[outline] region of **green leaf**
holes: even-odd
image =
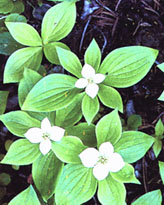
[[[140,204],[145,205],[151,205],[149,204],[156,205],[161,205],[162,203],[162,195],[160,190],[158,189],[159,190],[152,191],[145,194],[140,197],[135,201],[131,204],[134,205],[142,205]]]
[[[54,6],[47,11],[43,19],[42,24],[42,32],[41,32],[44,44],[46,44],[52,42],[58,41],[62,39],[70,33],[75,23],[76,17],[76,8],[75,3],[69,2],[64,2]]]
[[[81,94],[76,96],[72,103],[62,109],[56,111],[56,114],[55,125],[63,127],[67,128],[66,127],[72,126],[78,122],[82,117],[81,104],[81,102],[83,95],[82,96]]]
[[[108,141],[112,143],[113,145],[120,139],[122,130],[121,123],[117,110],[115,110],[110,113],[104,116],[104,117],[100,119],[96,126],[96,130],[97,142],[98,147],[103,143]]]
[[[73,86],[77,80],[73,77],[68,75],[60,74],[50,74],[39,81],[31,90],[27,96],[27,97],[22,107],[23,110],[33,111],[42,112],[48,112],[63,108],[71,103],[74,99],[78,92],[81,92]]]
[[[135,84],[141,80],[148,72],[151,68],[158,54],[158,50],[142,46],[130,46],[126,47],[115,49],[115,50],[108,54],[102,63],[99,70],[97,70],[101,73],[105,73],[108,72],[108,78],[107,76],[103,83],[114,87],[121,88],[128,87]]]
[[[122,99],[118,91],[115,89],[111,87],[101,84],[99,86],[99,90],[98,95],[102,103],[106,106],[112,108],[119,108],[117,109],[121,112],[123,112],[123,106]]]
[[[66,135],[71,136],[78,136],[76,137],[80,138],[84,145],[91,147],[95,147],[97,144],[95,130],[95,125],[91,124],[92,125],[88,125],[87,123],[81,123],[75,126],[66,128]]]
[[[0,13],[6,14],[7,13],[11,12],[14,7],[14,5],[12,1],[10,0],[1,0],[0,9]]]
[[[164,62],[158,65],[157,66],[163,73],[164,71]]]
[[[36,205],[40,205],[40,203],[36,193],[31,184],[30,186],[15,197],[9,202],[9,205],[26,205],[31,204],[31,202]]]
[[[7,22],[20,22],[27,23],[27,21],[26,17],[17,13],[13,13],[9,15],[8,15],[5,20],[5,24]]]
[[[164,90],[158,99],[159,100],[164,101]]]
[[[142,119],[140,115],[133,114],[129,116],[127,121],[128,129],[131,130],[137,130],[140,125],[141,127],[142,123]]]
[[[58,47],[68,50],[70,50],[68,46],[66,44],[59,42],[52,42],[54,43],[49,43],[44,46],[44,53],[49,62],[54,63],[52,64],[60,65],[60,63],[56,49],[56,47]]]
[[[61,141],[53,143],[52,144],[52,149],[53,151],[60,160],[67,163],[72,163],[74,164],[81,163],[81,161],[79,155],[86,147],[87,149],[87,147],[83,145],[82,141],[77,137],[71,136],[65,136],[67,137],[63,137]]]
[[[85,95],[82,101],[82,112],[88,124],[89,125],[90,125],[94,117],[95,117],[98,112],[100,107],[99,102],[97,97],[96,97],[93,99],[87,95]]]
[[[125,162],[131,163],[135,162],[144,156],[148,150],[152,145],[154,141],[154,138],[151,136],[141,132],[137,131],[125,131],[127,132],[123,132],[121,137],[115,146],[115,152],[118,152],[123,158]]]
[[[28,114],[32,117],[40,121],[41,121],[45,118],[48,117],[48,118],[53,126],[55,119],[55,111],[53,112],[35,112],[27,111]]]
[[[24,5],[22,1],[23,0],[18,0],[14,1],[12,0],[14,4],[14,6],[12,10],[11,9],[11,13],[20,13],[24,12]]]
[[[163,185],[164,183],[164,162],[160,161],[158,161],[159,168],[160,174],[162,181]]]
[[[123,183],[131,183],[140,184],[140,183],[136,177],[135,176],[134,170],[133,166],[129,165],[131,164],[125,163],[125,165],[120,171],[113,173],[115,172],[111,173],[113,172],[110,173],[111,175],[114,179]]]
[[[19,103],[20,107],[22,106],[28,94],[33,87],[42,77],[42,76],[35,71],[31,70],[32,69],[25,68],[24,70],[23,77],[20,82],[19,85],[18,89]]]
[[[115,180],[109,175],[107,178],[98,182],[98,198],[101,203],[101,204],[105,205],[109,205],[109,204],[113,205],[117,204],[118,205],[125,205],[126,190],[123,184],[124,183],[119,182]]]
[[[92,170],[92,169],[87,168],[80,164],[75,165],[69,164],[64,167],[62,176],[61,176],[58,184],[57,185],[55,198],[56,202],[56,205],[66,205],[64,204],[71,205],[80,205],[92,198],[96,191],[97,186],[97,182],[93,175]]]
[[[29,116],[26,112],[20,111],[11,111],[13,112],[9,112],[0,116],[0,119],[11,133],[17,136],[23,137],[27,130],[33,127],[40,127],[40,121],[37,120]]]
[[[153,146],[153,150],[156,157],[157,158],[162,149],[162,141],[160,139],[156,138],[155,139]]]
[[[2,172],[0,175],[0,186],[8,186],[6,185],[10,184],[11,180],[11,178],[9,174]]]
[[[164,133],[164,126],[161,120],[162,119],[159,119],[155,127],[155,136],[158,136],[159,137],[163,135]]]
[[[28,46],[42,46],[42,41],[38,33],[31,25],[21,22],[7,22],[5,23],[8,29],[15,40],[21,44]]]
[[[44,201],[48,202],[47,201],[53,194],[54,193],[57,182],[61,174],[61,172],[63,168],[63,163],[57,159],[53,152],[52,151],[45,155],[42,155],[33,163],[32,168],[32,174],[34,182],[41,195],[44,200]]]
[[[9,95],[9,91],[0,91],[0,115],[4,113],[6,108],[8,96]]]
[[[6,83],[19,82],[22,77],[23,73],[25,67],[28,67],[33,70],[38,70],[42,60],[42,48],[38,47],[26,47],[28,48],[23,48],[16,51],[9,57],[5,66],[4,77],[4,83]]]
[[[10,147],[7,153],[4,158],[0,163],[4,164],[17,165],[27,165],[32,163],[38,158],[41,153],[40,153],[38,144],[33,144],[26,139],[19,139],[21,140],[16,140]]]
[[[21,46],[23,45],[21,45],[14,40],[9,32],[4,32],[0,33],[0,54],[6,55],[10,55],[15,51],[23,47]]]
[[[69,72],[79,78],[81,77],[81,74],[82,66],[79,59],[78,58],[73,52],[63,49],[59,47],[55,48],[57,49],[57,53],[58,53],[59,60],[62,66]]]
[[[91,65],[95,70],[96,71],[97,71],[100,65],[101,59],[101,52],[99,47],[96,41],[94,40],[96,39],[93,39],[86,51],[85,54],[85,63]]]

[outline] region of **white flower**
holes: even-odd
[[[105,77],[105,75],[103,74],[99,74],[101,73],[96,74],[94,68],[88,64],[85,64],[82,69],[81,73],[83,77],[83,78],[78,79],[75,84],[75,87],[80,88],[85,88],[85,90],[86,94],[92,98],[93,98],[97,95],[99,88],[100,87],[96,84],[98,84],[104,81]]]
[[[51,147],[51,140],[54,141],[60,141],[64,135],[65,130],[64,129],[57,126],[51,126],[50,121],[49,122],[48,118],[44,118],[41,123],[41,128],[35,128],[37,127],[31,128],[24,134],[27,139],[32,143],[40,143],[40,147],[39,145],[40,150],[43,155],[47,154],[50,151]]]
[[[81,152],[79,156],[84,166],[89,168],[93,168],[93,174],[98,180],[102,180],[106,178],[108,176],[109,172],[117,172],[123,168],[125,164],[120,154],[116,153],[114,153],[114,149],[112,144],[110,142],[106,142],[102,144],[101,144],[99,148],[99,152],[97,149],[93,148],[88,148]]]

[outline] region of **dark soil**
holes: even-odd
[[[139,130],[149,134],[154,134],[154,127],[158,119],[161,117],[164,123],[164,103],[157,100],[164,89],[164,74],[155,65],[164,61],[164,1],[156,0],[91,0],[91,3],[87,6],[85,1],[81,1],[77,3],[77,22],[71,33],[63,40],[79,58],[83,61],[83,56],[86,49],[93,38],[95,38],[101,49],[104,58],[108,53],[114,49],[125,46],[140,45],[151,47],[159,50],[158,58],[148,75],[137,84],[131,87],[123,89],[118,89],[121,95],[125,106],[123,118],[126,120],[129,113],[133,114],[134,113],[141,115],[142,119],[142,125]],[[157,189],[161,189],[164,198],[164,188],[159,173],[158,160],[164,161],[164,150],[162,150],[157,160],[150,149],[145,157],[134,164],[137,178],[141,181],[141,185],[130,184],[126,184],[127,192],[127,204],[129,204],[144,193]],[[7,193],[2,202],[1,203],[8,202],[21,191],[29,186],[30,181],[31,167],[27,166],[22,167],[17,171],[8,166],[0,165],[0,172],[5,172],[10,174],[11,178],[11,182],[7,187]],[[39,32],[40,30],[41,20],[45,12],[54,3],[47,1],[42,1],[45,3],[40,9],[35,1],[29,0],[34,7],[30,6],[26,1],[25,4],[26,8],[24,14],[28,20],[28,23],[35,27]],[[0,55],[0,86],[1,90],[9,90],[10,92],[6,112],[20,109],[18,105],[17,94],[17,84],[8,84],[4,85],[2,82],[4,68],[7,58],[6,56]],[[9,133],[2,123],[0,125],[0,147],[1,153],[5,154],[4,144],[7,139],[14,140],[18,138]],[[96,196],[85,204],[99,204]],[[42,64],[49,68],[52,67],[45,58],[42,63]]]

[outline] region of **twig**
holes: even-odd
[[[118,0],[116,7],[115,6],[115,11],[117,11],[120,4],[122,0]]]
[[[158,117],[151,123],[154,124],[164,115],[164,112],[160,113]]]
[[[112,36],[113,38],[116,28],[116,27],[118,23],[119,17],[117,17],[113,25],[112,32]]]
[[[83,43],[86,31],[91,20],[92,16],[90,15],[86,24],[83,31],[80,43],[79,50],[80,52],[83,44]]]
[[[148,191],[146,183],[146,177],[145,164],[145,158],[144,156],[142,160],[143,174],[143,182],[145,191],[147,194]]]
[[[107,44],[107,39],[104,33],[96,26],[94,27],[100,32],[104,39],[104,43],[101,50],[101,53],[102,55]]]
[[[96,0],[97,3],[105,9],[111,13],[112,13],[113,16],[116,17],[116,15],[114,11],[107,7],[101,2],[98,0]]]

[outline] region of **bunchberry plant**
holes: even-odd
[[[155,127],[155,132],[154,136],[155,140],[153,146],[153,150],[156,157],[158,157],[158,156],[162,149],[162,140],[164,137],[164,126],[161,120],[162,119],[159,119]]]
[[[97,193],[99,201],[103,204],[125,204],[126,191],[123,183],[139,183],[134,174],[134,168],[128,163],[133,163],[142,157],[151,146],[154,141],[154,139],[150,136],[141,132],[135,131],[127,131],[122,133],[121,122],[116,109],[114,111],[100,119],[95,128],[96,130],[97,148],[85,146],[85,148],[80,139],[74,136],[69,136],[65,137],[59,142],[53,144],[52,149],[58,158],[63,162],[68,163],[64,168],[58,184],[57,184],[55,198],[57,204],[82,204],[91,198],[95,193],[98,185],[98,191]]]
[[[164,63],[162,63],[158,65],[158,67],[163,73],[164,71]],[[159,100],[164,101],[164,90],[158,99]]]
[[[53,74],[45,77],[37,83],[35,85],[28,94],[22,106],[23,111],[24,110],[41,112],[46,111],[54,111],[68,106],[73,100],[75,105],[75,96],[80,96],[76,98],[77,100],[81,97],[81,109],[86,121],[90,124],[100,108],[99,100],[106,106],[112,108],[118,108],[119,112],[123,112],[123,106],[121,97],[118,91],[114,87],[127,87],[133,85],[144,77],[153,64],[158,53],[156,50],[145,47],[138,46],[126,47],[115,50],[107,55],[101,64],[101,53],[99,47],[94,38],[85,52],[84,59],[85,62],[83,66],[77,56],[72,52],[58,47],[57,51],[60,62],[63,67],[75,77],[63,74]],[[76,115],[80,115],[78,111]]]
[[[64,43],[58,42],[70,33],[75,23],[76,15],[76,8],[74,2],[64,2],[54,6],[47,11],[43,19],[41,27],[41,38],[37,31],[30,25],[26,23],[20,22],[6,22],[6,26],[15,40],[21,44],[28,47],[23,48],[16,51],[10,56],[7,62],[5,67],[4,78],[4,83],[18,82],[21,80],[24,68],[27,67],[34,70],[38,71],[40,67],[42,59],[43,52],[48,60],[52,63],[59,64],[59,62],[56,51],[56,47],[61,47],[67,49],[69,49]]]
[[[6,20],[6,26],[14,39],[25,47],[14,52],[7,61],[4,73],[4,83],[18,82],[18,99],[21,110],[13,111],[4,114],[8,96],[8,92],[4,91],[0,91],[0,119],[11,133],[20,138],[12,143],[1,163],[6,164],[20,166],[27,165],[32,165],[32,178],[35,186],[31,185],[10,201],[9,205],[31,205],[31,201],[34,205],[44,204],[69,205],[79,205],[89,201],[96,193],[100,203],[104,205],[125,205],[126,201],[126,191],[124,183],[133,183],[140,184],[139,180],[136,178],[133,166],[131,164],[142,158],[153,144],[153,147],[156,157],[161,150],[161,140],[163,137],[163,124],[159,120],[155,128],[155,137],[136,130],[141,123],[141,118],[136,115],[128,118],[126,132],[122,128],[121,121],[118,112],[123,113],[123,103],[120,95],[116,88],[125,88],[133,85],[140,81],[148,72],[152,66],[158,54],[158,50],[142,46],[132,46],[116,49],[110,53],[103,59],[100,49],[95,39],[92,40],[84,54],[84,60],[80,61],[76,54],[69,50],[68,46],[59,41],[68,35],[71,31],[75,23],[76,13],[75,0],[68,0],[54,6],[48,10],[43,19],[41,29],[41,35],[31,26],[25,22],[12,22],[10,19]],[[45,76],[40,74],[42,57],[43,53],[50,62],[54,64],[60,64],[67,72],[67,74],[52,74]],[[98,113],[100,109],[100,102],[104,106],[115,110],[104,116],[100,114],[99,121],[97,117],[96,124],[92,124],[94,118]],[[155,198],[153,193],[149,193],[134,202],[134,204],[141,203],[146,200],[151,196],[156,201],[161,202],[161,195],[157,189]],[[160,172],[162,180],[164,179],[164,166],[162,162],[159,162]],[[80,121],[83,115],[87,122]]]

